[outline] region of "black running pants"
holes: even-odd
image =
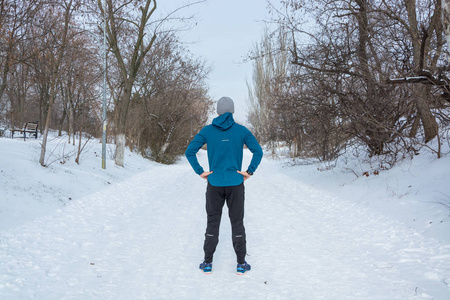
[[[222,213],[222,209],[226,200],[229,213],[230,222],[232,227],[232,239],[233,245],[237,258],[237,262],[241,264],[245,263],[246,249],[246,239],[245,230],[243,222],[244,216],[244,211],[245,191],[243,182],[240,186],[219,187],[213,186],[208,182],[206,194],[207,225],[204,244],[205,262],[210,263],[212,262],[214,253],[219,240],[219,230]]]

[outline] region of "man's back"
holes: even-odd
[[[207,146],[209,169],[214,172],[208,176],[208,180],[212,186],[235,186],[240,185],[243,181],[243,176],[236,172],[242,168],[243,152],[244,144],[248,147],[253,154],[252,162],[250,164],[248,170],[254,173],[262,157],[262,149],[253,135],[245,126],[235,123],[231,113],[224,113],[213,120],[212,124],[205,127],[196,136],[190,144],[186,152],[186,156],[197,174],[201,174],[203,170],[200,166],[195,155],[206,142]]]

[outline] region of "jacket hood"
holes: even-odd
[[[227,112],[213,119],[212,124],[216,127],[223,131],[228,129],[234,125],[235,123],[232,113]]]

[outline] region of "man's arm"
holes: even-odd
[[[190,143],[186,151],[185,150],[185,155],[189,162],[191,166],[198,175],[202,175],[204,173],[204,169],[200,165],[196,156],[197,153],[200,149],[206,142],[206,140],[200,132],[194,138]]]
[[[248,148],[253,154],[252,159],[249,166],[247,170],[252,173],[255,172],[262,159],[263,155],[263,152],[261,147],[256,139],[253,134],[249,131],[248,132],[245,137],[244,141]]]

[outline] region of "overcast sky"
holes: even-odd
[[[246,123],[248,91],[245,81],[252,82],[252,62],[243,62],[249,51],[253,49],[255,43],[260,42],[264,29],[264,25],[262,21],[267,19],[268,12],[266,0],[209,0],[205,3],[197,4],[183,11],[183,15],[196,13],[194,26],[190,31],[181,33],[183,40],[196,43],[186,45],[195,56],[203,58],[212,68],[208,82],[212,99],[216,101],[223,96],[227,96],[233,99],[235,103],[235,119],[240,123]],[[173,0],[170,5],[179,6],[188,2],[180,0]],[[166,11],[166,6],[161,9]]]

